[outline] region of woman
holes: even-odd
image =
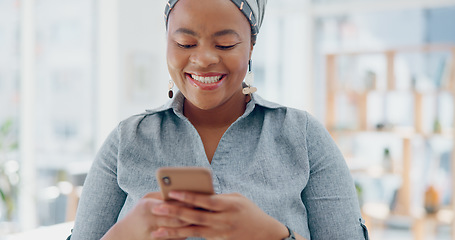
[[[170,76],[180,90],[171,102],[162,107],[130,118],[120,123],[107,139],[97,156],[87,177],[77,214],[72,239],[182,239],[196,237],[211,239],[366,239],[353,183],[343,158],[328,134],[320,124],[307,113],[268,102],[253,93],[256,89],[243,83],[250,61],[256,37],[264,12],[265,0],[175,0],[168,3],[165,14],[167,29],[167,59]],[[209,196],[186,192],[172,192],[170,196],[177,202],[163,202],[154,173],[161,166],[202,166],[212,169],[216,195]],[[195,206],[209,211],[197,210]],[[169,89],[172,97],[172,83]]]

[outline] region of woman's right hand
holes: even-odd
[[[171,227],[171,228],[188,226],[191,225],[174,217],[158,216],[153,214],[152,209],[156,206],[164,202],[160,192],[151,192],[144,196],[128,214],[123,219],[118,222],[103,236],[102,240],[130,239],[133,240],[164,240],[168,238],[152,238],[152,232],[156,230],[160,227]],[[179,239],[185,239],[184,237]]]

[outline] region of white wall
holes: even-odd
[[[312,31],[312,19],[310,13],[310,5],[309,0],[298,1],[294,0],[288,0],[285,5],[280,1],[275,1],[271,0],[268,3],[263,24],[258,37],[258,41],[253,54],[253,70],[257,70],[260,74],[256,81],[258,89],[258,94],[269,100],[288,106],[306,110],[312,113],[314,105],[312,66],[312,62],[311,58],[313,50]]]
[[[166,0],[130,0],[126,1],[112,0],[100,0],[98,12],[99,23],[98,36],[98,81],[101,81],[98,85],[97,138],[97,150],[112,129],[117,126],[118,122],[134,114],[140,113],[147,109],[157,107],[165,103],[167,99],[167,85],[169,81],[165,55],[165,28],[163,16]]]
[[[120,119],[142,112],[146,109],[157,107],[165,103],[168,99],[167,98],[169,75],[167,69],[165,50],[166,52],[166,36],[164,20],[164,8],[167,1],[161,0],[130,0],[119,2],[119,57],[120,97],[119,101],[120,111]]]

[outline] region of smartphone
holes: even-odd
[[[158,169],[156,173],[156,177],[160,187],[164,200],[171,200],[168,195],[169,192],[173,190],[188,191],[199,193],[208,194],[214,194],[214,190],[212,182],[212,175],[210,169],[201,167],[163,167]]]

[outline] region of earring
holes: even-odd
[[[172,80],[169,80],[168,87],[169,88],[168,92],[168,96],[169,98],[173,98],[173,93],[174,95],[173,91],[173,88],[174,84]]]
[[[247,95],[253,93],[257,91],[257,88],[252,86],[254,83],[254,74],[252,71],[252,62],[250,58],[248,65],[248,72],[245,78],[245,81],[246,87],[242,89],[243,94]]]

